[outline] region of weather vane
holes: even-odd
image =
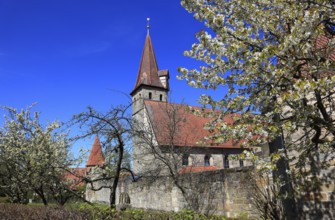
[[[149,36],[150,24],[150,18],[147,18],[147,33]]]

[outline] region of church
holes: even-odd
[[[140,134],[134,135],[132,143],[132,171],[139,178],[136,182],[128,178],[123,178],[119,183],[117,189],[116,202],[119,203],[120,195],[125,193],[129,195],[131,207],[136,208],[152,209],[170,211],[179,211],[189,206],[189,202],[185,201],[185,196],[175,184],[176,178],[191,194],[196,196],[197,209],[201,212],[205,213],[210,210],[217,214],[222,214],[229,216],[252,209],[249,199],[249,193],[248,172],[251,168],[252,163],[247,160],[240,159],[239,155],[245,150],[260,151],[260,148],[246,149],[238,142],[230,141],[218,144],[210,138],[212,133],[204,128],[211,118],[195,112],[201,112],[210,113],[210,111],[199,107],[182,104],[169,103],[169,70],[159,70],[150,35],[148,30],[145,40],[144,47],[134,87],[130,94],[132,98],[132,118],[134,126]],[[103,166],[104,158],[98,136],[96,137],[86,166],[88,170],[94,167]],[[86,199],[91,202],[109,203],[109,188],[98,191],[91,190],[88,186],[86,190]],[[233,115],[222,119],[231,124],[237,115]],[[97,186],[109,183],[101,182]]]
[[[132,115],[133,119],[143,132],[150,135],[150,140],[146,137],[135,137],[133,141],[133,172],[137,175],[143,175],[150,170],[146,169],[153,164],[155,159],[151,148],[157,147],[159,152],[163,155],[166,153],[174,153],[179,161],[174,161],[177,165],[181,173],[190,172],[198,172],[247,166],[252,164],[248,161],[236,158],[245,150],[240,143],[235,143],[232,139],[228,142],[218,144],[207,138],[212,134],[205,127],[206,123],[210,122],[211,118],[195,114],[194,111],[200,112],[204,110],[199,107],[180,104],[169,103],[169,70],[159,70],[150,35],[148,31],[145,41],[144,47],[136,80],[134,87],[130,94],[132,98]],[[102,149],[96,136],[87,165],[91,167],[96,165],[100,166],[103,160]],[[224,118],[229,123],[233,122],[234,116]]]
[[[153,137],[151,141],[160,147],[159,152],[170,152],[173,147],[174,153],[178,155],[179,162],[178,166],[182,172],[196,172],[251,165],[248,161],[238,160],[231,160],[232,156],[237,156],[244,151],[240,143],[236,143],[232,140],[226,143],[217,144],[206,137],[212,135],[204,127],[210,120],[210,118],[194,114],[194,111],[201,112],[201,108],[193,106],[188,106],[184,104],[173,104],[168,102],[169,98],[169,70],[159,70],[150,35],[148,31],[145,41],[143,52],[135,85],[131,93],[132,101],[132,111],[133,119],[144,128],[148,128]],[[149,164],[152,164],[152,151],[147,151],[144,143],[135,138],[133,142],[133,169],[136,174],[145,173]],[[233,122],[234,116],[224,118],[229,124]]]
[[[134,87],[130,94],[132,98],[132,119],[137,131],[142,131],[142,135],[134,136],[132,144],[132,170],[139,179],[133,182],[130,178],[125,178],[120,181],[117,190],[117,201],[124,194],[128,194],[131,207],[138,208],[171,211],[179,211],[185,208],[189,208],[190,203],[185,198],[185,192],[181,192],[181,188],[187,189],[186,193],[193,195],[197,210],[203,213],[211,212],[229,217],[236,216],[240,213],[245,213],[249,216],[258,216],[254,209],[254,205],[251,199],[254,195],[250,174],[254,169],[251,162],[239,157],[243,151],[251,151],[265,158],[269,157],[269,146],[255,146],[251,148],[244,148],[242,141],[238,142],[233,140],[223,143],[218,143],[211,138],[213,131],[206,129],[206,124],[211,121],[211,111],[200,107],[173,103],[169,103],[169,70],[159,70],[150,35],[148,31],[145,40],[144,47]],[[96,138],[87,164],[88,168],[104,165],[104,159],[98,137]],[[334,195],[333,184],[327,183],[322,186],[320,204],[327,210],[334,210],[327,206],[329,202],[333,202]],[[86,199],[92,202],[108,203],[109,199],[107,190],[94,191],[86,188]],[[326,48],[330,39],[326,36],[321,36],[317,39],[315,47],[319,50]],[[236,114],[222,118],[227,124],[232,123],[240,116]],[[325,171],[333,174],[334,162]],[[308,197],[303,204],[309,204],[310,201],[318,200]],[[293,134],[293,138],[300,138],[302,134],[298,132]],[[308,205],[304,213],[309,216]],[[176,180],[180,183],[181,187],[176,187]],[[329,57],[333,62],[334,52]],[[296,156],[291,151],[289,156]]]

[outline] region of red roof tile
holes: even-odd
[[[168,78],[169,74],[169,71],[167,70],[159,70],[158,73],[159,76],[167,76]]]
[[[135,86],[132,92],[130,93],[132,94],[142,85],[153,86],[158,88],[167,89],[161,84],[158,73],[158,68],[151,40],[149,33],[146,37],[144,48],[142,55],[140,66]]]
[[[214,171],[219,169],[218,167],[214,166],[186,166],[179,170],[179,174],[190,173],[201,172],[210,171]]]
[[[91,168],[70,168],[69,172],[65,172],[64,179],[69,185],[70,188],[72,189],[76,189],[81,186],[85,186],[84,177],[89,170]]]
[[[172,144],[176,146],[204,147],[204,146],[216,148],[240,148],[242,143],[234,144],[232,140],[225,143],[217,144],[210,140],[206,141],[206,143],[199,144],[198,142],[205,142],[204,138],[211,135],[209,131],[204,129],[204,125],[209,122],[210,122],[211,118],[200,117],[194,114],[190,111],[188,106],[179,104],[172,104],[149,100],[145,100],[145,106],[149,116],[158,144],[164,146],[169,146]],[[232,116],[223,118],[228,123],[233,123],[233,114]],[[191,108],[200,110],[199,106]]]
[[[330,40],[335,38],[334,36],[321,35],[319,36],[318,37],[315,42],[315,48],[318,50],[328,50]],[[333,51],[335,50],[331,51],[328,57],[331,61],[335,61],[335,51]]]
[[[329,42],[330,39],[326,36],[325,35],[321,35],[316,39],[315,44],[315,48],[318,49],[326,47]]]
[[[315,51],[313,52],[320,52],[325,53],[326,57],[325,58],[330,60],[331,61],[335,61],[335,51],[334,47],[332,48],[328,47],[330,46],[330,41],[335,38],[334,36],[331,36],[323,34],[323,35],[318,36],[314,42],[314,47]],[[302,78],[311,79],[311,77],[309,69],[308,64],[303,64],[303,61],[299,62],[301,63],[299,71],[294,75],[298,78]],[[333,71],[325,70],[319,72],[321,78],[322,77],[328,77],[334,75]],[[280,59],[279,62],[280,64]]]
[[[86,167],[98,166],[102,166],[105,162],[104,156],[103,155],[101,146],[100,141],[98,137],[99,136],[96,136],[87,162]]]

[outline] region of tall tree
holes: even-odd
[[[227,92],[219,99],[215,99],[208,94],[201,97],[201,104],[222,110],[211,125],[212,129],[220,131],[216,135],[217,141],[237,140],[244,139],[246,146],[254,146],[259,144],[270,143],[270,150],[272,154],[272,167],[276,169],[275,179],[280,182],[282,198],[288,198],[287,193],[293,193],[288,185],[294,183],[290,177],[295,177],[294,184],[296,185],[294,193],[298,200],[308,197],[311,193],[315,203],[320,193],[320,184],[330,178],[334,178],[327,169],[334,157],[335,144],[334,140],[335,130],[334,102],[335,74],[335,40],[334,36],[335,6],[334,1],[328,0],[307,1],[303,0],[258,0],[250,1],[234,0],[230,1],[208,0],[182,0],[181,4],[197,19],[205,24],[207,31],[202,30],[196,35],[198,42],[193,44],[191,50],[185,52],[186,56],[202,61],[203,65],[196,69],[180,68],[180,78],[187,80],[188,84],[196,88],[213,89],[223,88]],[[226,115],[237,112],[242,115],[231,125],[225,124],[220,119]],[[285,209],[288,218],[293,218],[294,212]],[[291,166],[291,171],[285,168],[288,161]]]
[[[100,138],[105,149],[105,158],[106,162],[103,166],[93,169],[91,175],[86,176],[85,181],[90,185],[90,189],[96,191],[100,190],[104,188],[110,189],[110,206],[115,208],[116,200],[116,190],[119,182],[121,171],[124,170],[131,173],[129,157],[129,143],[132,133],[132,123],[131,116],[127,114],[129,106],[117,106],[119,107],[114,107],[105,113],[99,112],[91,107],[88,107],[87,111],[75,115],[71,121],[71,124],[75,125],[76,124],[80,126],[80,128],[84,129],[82,134],[77,136],[76,139],[88,137],[94,135],[99,135]],[[112,181],[112,183],[97,186],[97,183],[103,181]]]
[[[53,195],[57,202],[58,196],[63,196],[65,191],[71,191],[64,180],[64,168],[75,165],[75,160],[70,156],[69,147],[69,142],[66,133],[58,133],[57,130],[60,126],[58,122],[49,123],[45,128],[39,123],[39,113],[36,111],[32,117],[31,106],[21,112],[13,108],[5,107],[6,113],[4,125],[0,129],[0,188],[13,202],[26,203],[28,198],[28,193],[36,193],[46,206]],[[57,191],[59,193],[52,193]]]

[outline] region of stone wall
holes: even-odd
[[[104,188],[98,191],[95,191],[91,190],[91,188],[90,184],[87,184],[86,188],[85,197],[87,200],[93,203],[102,203],[109,204],[110,198],[110,189],[106,188]],[[98,189],[102,186],[109,186],[113,183],[110,181],[101,181],[93,183],[94,189]]]
[[[131,206],[135,208],[152,209],[156,210],[175,211],[179,211],[184,208],[189,208],[190,204],[203,213],[224,215],[228,217],[232,217],[244,214],[253,217],[258,216],[252,205],[251,192],[252,194],[249,172],[252,168],[244,167],[240,168],[224,169],[220,170],[189,174],[182,174],[180,181],[181,185],[185,190],[189,202],[187,202],[180,189],[177,188],[170,177],[158,177],[160,178],[144,177],[140,178],[137,182],[133,182],[130,177],[123,179],[119,184],[117,191],[117,204],[119,200],[118,197],[123,191],[129,194]],[[100,202],[109,203],[109,191],[101,190],[105,192],[93,193],[88,189],[86,195],[88,200],[94,202]]]
[[[300,209],[302,214],[302,218],[307,220],[311,219],[324,219],[326,220],[335,219],[335,181],[334,183],[335,175],[335,168],[334,163],[320,174],[322,182],[320,184],[319,189],[317,189],[313,192],[307,194],[302,202]]]

